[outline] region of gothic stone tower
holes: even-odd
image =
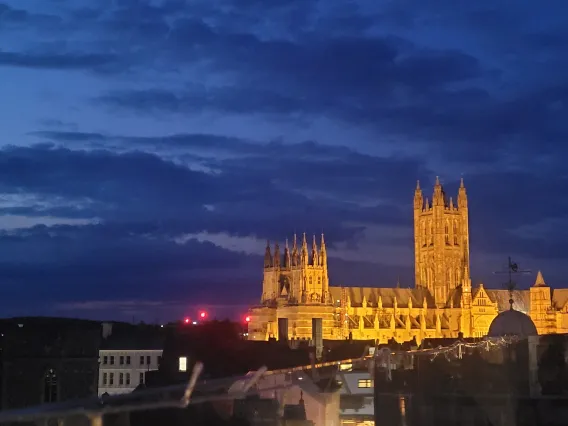
[[[308,249],[306,237],[304,233],[301,247],[298,248],[296,236],[294,235],[292,248],[290,251],[287,240],[282,257],[277,243],[274,248],[273,254],[268,243],[265,251],[263,281],[263,291],[261,303],[292,304],[319,303],[330,303],[329,284],[327,264],[327,253],[323,234],[322,234],[319,250],[314,236],[310,253]]]
[[[431,202],[423,197],[422,191],[418,182],[414,196],[414,224],[415,246],[415,287],[426,287],[433,296],[438,307],[446,306],[450,292],[460,285],[464,286],[462,291],[471,293],[469,270],[469,248],[468,205],[466,191],[462,178],[460,184],[456,206],[451,198],[447,198],[443,188],[437,176]]]

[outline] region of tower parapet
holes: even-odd
[[[275,244],[273,253],[268,244],[265,253],[262,304],[310,304],[315,303],[332,304],[331,297],[329,291],[329,282],[327,266],[327,252],[323,233],[319,249],[314,235],[310,254],[308,250],[306,235],[304,232],[300,251],[298,250],[296,234],[293,238],[293,243],[291,252],[288,247],[288,240],[286,239],[284,252],[281,256],[279,245]]]
[[[451,291],[465,283],[469,283],[469,238],[467,197],[464,182],[461,178],[456,206],[452,198],[447,197],[445,189],[436,176],[431,203],[424,197],[418,183],[414,195],[414,224],[415,246],[415,287],[426,287],[434,297],[437,306],[442,307],[446,305]]]

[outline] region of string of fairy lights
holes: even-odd
[[[374,352],[375,362],[370,365],[374,368],[377,364],[385,368],[387,381],[392,381],[392,366],[397,364],[401,357],[426,356],[430,356],[430,361],[434,361],[438,356],[443,355],[448,362],[454,359],[462,359],[464,354],[470,353],[477,350],[483,350],[487,352],[508,346],[516,342],[518,338],[514,336],[506,336],[502,337],[486,337],[485,339],[475,342],[470,342],[458,341],[448,346],[439,346],[435,348],[428,348],[394,351],[387,347],[382,348]]]

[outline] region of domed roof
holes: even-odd
[[[488,337],[516,336],[523,338],[534,336],[538,334],[536,327],[529,316],[519,311],[510,308],[509,310],[502,312],[495,317],[489,328]]]

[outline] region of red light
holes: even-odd
[[[245,318],[245,322],[247,322],[247,323],[251,321],[251,320],[250,316],[246,316]]]
[[[185,324],[189,324],[190,320],[189,318],[185,318],[184,321]]]
[[[199,312],[201,313],[199,314],[202,319],[206,317],[207,313],[206,315],[206,312],[202,311],[203,312]]]

